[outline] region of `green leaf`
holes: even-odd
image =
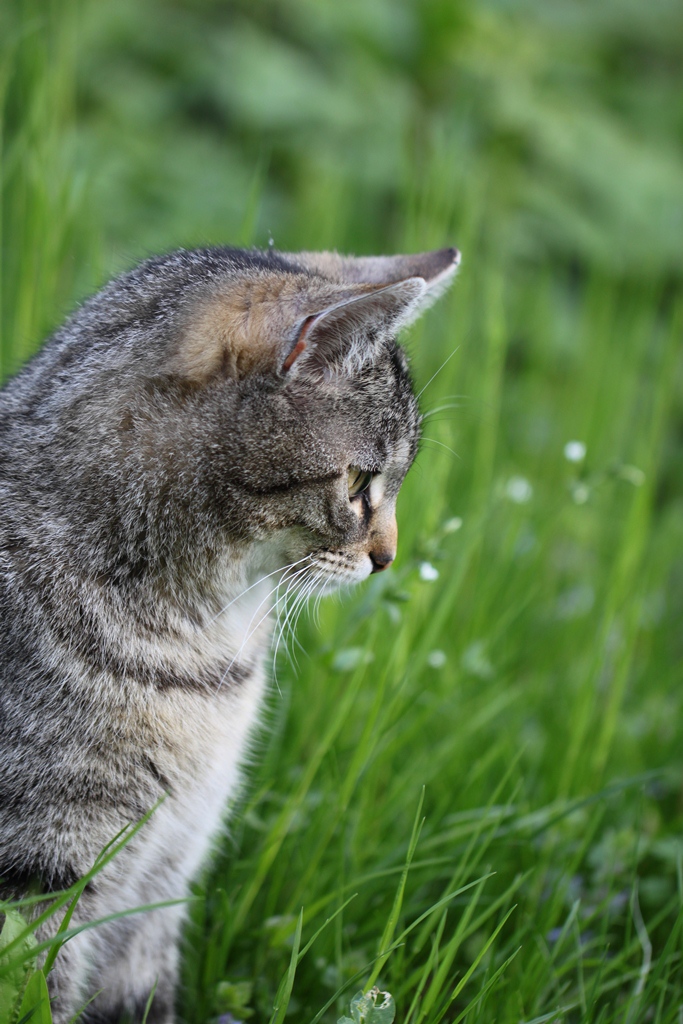
[[[32,933],[25,934],[15,948],[11,963],[3,951],[26,931],[26,922],[18,911],[6,907],[3,912],[4,920],[0,937],[0,1020],[11,1022],[16,1020],[20,1001],[27,985],[28,975],[35,963],[35,955],[33,951],[36,943]]]
[[[250,1008],[253,990],[253,983],[249,981],[222,981],[217,985],[215,998],[217,1011],[221,1015],[229,1013],[240,1019],[246,1019],[254,1015],[254,1010]]]
[[[147,1024],[149,1014],[156,992],[158,982],[158,978],[157,976],[148,997],[145,1008],[142,1020],[142,1024]]]
[[[54,915],[68,902],[72,902],[71,912],[67,912],[67,924],[73,910],[74,898],[77,900],[89,881],[104,868],[146,823],[165,799],[164,794],[135,825],[127,824],[103,849],[96,859],[91,869],[71,887],[58,894],[48,894],[48,896],[32,896],[27,899],[4,904],[5,913],[19,905],[50,901],[50,906],[28,924],[21,919],[23,928],[13,929],[9,940],[0,942],[0,949],[5,956],[0,956],[0,978],[7,976],[14,970],[16,965],[23,965],[25,961],[24,950],[26,943],[34,944],[33,933],[47,920]],[[126,915],[131,912],[127,910],[115,915],[111,915],[99,922],[87,922],[77,927],[63,931],[61,927],[55,936],[41,943],[39,948],[35,950],[34,955],[57,944],[61,946],[64,942],[80,931],[94,926],[107,920]],[[149,906],[132,909],[134,913],[153,908]],[[13,955],[9,957],[10,950]]]
[[[368,983],[368,987],[374,985],[390,954],[392,941],[400,915],[408,875],[418,842],[424,819],[421,819],[422,808],[424,800],[425,790],[423,785],[406,858],[392,908],[383,933],[378,951],[380,955],[377,960]],[[371,992],[377,989],[370,989]]]
[[[41,1024],[52,1024],[52,1016],[49,995],[45,975],[41,969],[33,972],[29,978],[25,989],[19,1012],[19,1024]]]
[[[300,947],[303,922],[303,907],[299,916],[288,970],[279,987],[272,1016],[269,1024],[281,1024],[284,1019],[291,996],[295,976],[298,963],[298,956]]]

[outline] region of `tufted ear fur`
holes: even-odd
[[[422,278],[411,278],[404,281],[345,297],[317,313],[308,315],[297,327],[295,342],[282,364],[284,373],[307,371],[325,368],[340,370],[344,367],[357,368],[374,354],[376,346],[389,334],[394,334],[413,318],[427,287]]]

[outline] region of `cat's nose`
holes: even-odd
[[[370,551],[369,555],[372,565],[372,573],[381,572],[390,566],[394,559],[394,553],[386,551]]]
[[[374,518],[368,553],[372,564],[372,573],[380,572],[388,568],[394,560],[396,553],[398,534],[395,513],[393,507],[385,507],[379,509]]]

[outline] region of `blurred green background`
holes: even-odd
[[[119,1],[6,0],[0,9],[1,64],[0,355],[3,375],[20,366],[80,297],[148,253],[181,246],[220,243],[378,253],[459,245],[464,263],[454,290],[406,338],[426,416],[424,448],[400,498],[401,553],[396,567],[342,604],[324,603],[320,627],[301,621],[299,669],[282,659],[266,732],[229,840],[200,892],[208,896],[193,913],[185,970],[184,1019],[204,1022],[225,1014],[267,1022],[292,952],[297,914],[305,906],[303,943],[356,891],[299,965],[292,993],[279,999],[292,1021],[335,1021],[355,989],[378,977],[395,994],[401,1024],[467,1021],[679,1021],[682,968],[683,836],[683,402],[681,349],[683,252],[683,6],[674,0],[271,0]],[[423,785],[425,821],[406,885],[394,902]],[[473,888],[440,904],[447,894],[484,876]],[[417,920],[388,958],[380,955]]]
[[[3,304],[4,358],[29,349],[62,308],[112,271],[151,251],[210,242],[332,247],[362,251],[394,250],[397,245],[426,246],[477,236],[513,273],[571,269],[579,277],[590,267],[637,285],[679,281],[683,266],[683,91],[679,85],[683,53],[683,14],[677,0],[557,0],[553,4],[524,0],[347,0],[339,4],[320,0],[198,0],[179,2],[5,0],[1,12],[4,113]],[[42,260],[62,252],[66,265],[52,289],[52,304],[40,314],[15,309],[13,299],[24,259],[38,267]]]

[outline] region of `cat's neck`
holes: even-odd
[[[63,609],[76,605],[84,610],[81,640],[81,667],[90,678],[93,673],[109,679],[165,689],[184,688],[213,692],[224,691],[250,674],[260,665],[269,647],[276,605],[283,597],[292,578],[282,568],[286,560],[281,547],[271,541],[227,545],[201,572],[185,575],[143,574],[136,584],[123,587],[101,575],[69,580],[73,593],[49,601],[45,609],[58,660],[71,664],[78,655],[68,634],[62,631],[60,620]]]

